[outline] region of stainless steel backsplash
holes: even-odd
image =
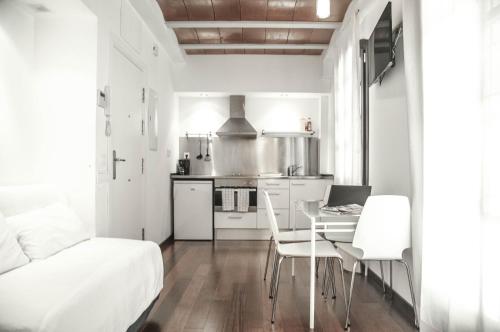
[[[179,159],[183,158],[184,152],[190,152],[191,175],[229,175],[233,174],[252,175],[267,173],[281,173],[286,175],[288,166],[297,165],[301,166],[297,172],[298,175],[319,175],[319,143],[318,138],[308,137],[281,138],[265,137],[260,137],[256,139],[234,138],[224,138],[214,137],[210,139],[209,152],[212,161],[197,160],[196,157],[200,152],[199,146],[200,140],[196,138],[179,137]],[[202,153],[205,157],[207,144],[206,138],[201,138]]]

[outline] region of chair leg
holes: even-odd
[[[380,268],[381,274],[382,285],[383,293],[385,293],[386,292],[385,285],[384,271],[383,266],[383,262],[381,261],[379,261]]]
[[[316,278],[320,277],[319,276],[318,272],[319,270],[319,268],[320,258],[316,258]]]
[[[339,266],[341,274],[342,288],[344,299],[346,311],[347,311],[347,295],[345,285],[344,274],[343,263],[343,259],[339,257],[337,257],[338,263],[339,261]]]
[[[350,325],[350,318],[349,318],[352,301],[352,294],[353,290],[356,271],[356,269],[358,262],[356,259],[353,265],[351,281],[349,294],[349,298],[347,307],[346,320],[345,329],[347,330]]]
[[[325,259],[324,268],[323,280],[322,287],[322,294],[325,298],[326,286],[326,280],[328,276],[327,273],[327,266],[328,258]]]
[[[280,274],[281,266],[282,262],[285,257],[280,257],[277,266],[277,270],[275,284],[275,288],[273,300],[272,311],[271,323],[274,324],[275,318],[275,313],[278,296],[279,284]]]
[[[334,269],[334,261],[332,258],[330,261],[330,273],[331,277],[332,293],[332,299],[335,299],[336,297],[336,285]]]
[[[266,280],[268,268],[270,255],[272,245],[273,237],[274,236],[271,236],[269,242],[268,250],[267,254],[266,263],[265,267],[264,280]]]
[[[273,298],[273,286],[275,281],[276,269],[278,261],[278,253],[275,247],[275,252],[273,260],[273,267],[271,280],[270,285],[269,294],[269,298]]]
[[[415,321],[415,326],[418,330],[419,326],[419,322],[417,309],[413,285],[412,281],[411,272],[409,266],[406,261],[402,260],[401,262],[403,263],[406,269],[408,278],[411,296],[413,308],[414,309]]]
[[[326,280],[324,280],[325,284],[325,290],[324,295],[325,301],[328,297],[329,291],[330,291],[331,281],[331,275],[330,262],[331,258],[326,258],[325,261],[325,272]]]
[[[391,299],[393,296],[393,261],[390,261],[390,291]]]

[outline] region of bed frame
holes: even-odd
[[[127,330],[127,332],[140,332],[142,329],[148,317],[148,316],[157,300],[159,300],[157,296],[153,301],[148,307],[140,316]]]

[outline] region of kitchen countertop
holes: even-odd
[[[333,179],[335,175],[331,174],[325,174],[314,176],[297,175],[297,176],[273,175],[185,175],[171,174],[171,179]]]

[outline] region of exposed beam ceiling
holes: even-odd
[[[180,47],[186,50],[214,49],[265,49],[298,50],[310,49],[317,50],[323,50],[328,48],[328,44],[181,44]]]
[[[341,22],[313,22],[291,21],[170,21],[166,22],[167,26],[173,29],[184,28],[253,28],[276,29],[335,29],[340,28]]]
[[[316,0],[157,0],[163,13],[166,26],[175,33],[180,47],[189,55],[216,54],[276,54],[299,55],[321,55],[330,43],[333,33],[340,26],[351,0],[331,0],[331,15],[323,20],[316,16]],[[208,46],[218,44],[221,46]]]

